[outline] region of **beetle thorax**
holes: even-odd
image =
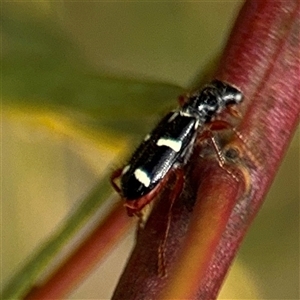
[[[194,95],[190,97],[185,105],[184,104],[183,110],[185,110],[192,115],[198,118],[200,122],[205,123],[209,122],[213,116],[222,111],[225,107],[225,105],[218,93],[217,94],[213,88],[207,87],[199,94]]]

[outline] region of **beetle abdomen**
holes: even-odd
[[[145,139],[138,148],[137,148],[127,166],[124,167],[121,179],[121,188],[123,197],[129,200],[134,200],[141,197],[149,192],[153,189],[180,158],[192,141],[198,126],[197,119],[193,116],[186,114],[183,115],[180,111],[173,111],[166,115],[150,134]]]

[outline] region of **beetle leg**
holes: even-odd
[[[122,174],[123,168],[120,168],[116,170],[111,174],[110,181],[113,187],[118,194],[121,195],[121,190],[119,186],[120,185],[117,185],[115,181],[119,178],[120,178]]]
[[[161,278],[162,277],[166,276],[166,260],[165,256],[166,248],[166,244],[169,233],[171,223],[172,215],[172,209],[175,201],[180,193],[182,192],[184,183],[184,177],[183,170],[181,169],[174,169],[172,171],[176,177],[175,181],[173,185],[173,189],[169,199],[170,199],[170,203],[167,216],[167,221],[166,226],[163,237],[159,244],[158,251],[158,274]]]
[[[222,168],[224,168],[225,160],[225,158],[220,147],[219,146],[213,134],[212,134],[210,138],[210,139],[212,142],[213,146],[218,158],[219,166]]]
[[[256,166],[261,164],[261,159],[250,150],[244,138],[240,132],[228,122],[221,120],[216,120],[212,122],[211,122],[208,127],[208,132],[211,131],[215,131],[227,129],[231,130],[238,140],[240,145],[244,150],[247,154],[247,156],[253,161]],[[215,145],[217,145],[216,141],[212,140],[215,149],[220,148]],[[217,154],[220,152],[224,158],[222,151],[218,151],[216,149]],[[233,109],[235,108],[229,108],[232,110],[237,111]],[[212,135],[208,137],[211,138]],[[206,131],[203,133],[206,134]]]
[[[233,128],[232,124],[229,123],[229,122],[222,120],[214,120],[208,125],[207,126],[208,130],[211,131],[216,131],[225,130],[227,129],[232,130]]]
[[[188,94],[183,94],[178,97],[179,106],[181,107],[186,103],[189,98],[190,95]]]
[[[136,227],[136,241],[138,237],[143,230],[145,225],[146,219],[145,221],[145,216],[144,209],[146,208],[143,208],[143,209],[134,213],[135,217],[136,216],[138,220]]]
[[[242,119],[242,113],[234,106],[231,106],[227,107],[227,109],[228,113],[234,117],[236,117],[238,119]]]
[[[219,166],[223,169],[229,174],[238,182],[239,182],[239,180],[238,178],[233,172],[226,164],[225,166],[225,158],[222,151],[219,146],[214,136],[212,135],[210,138],[212,142],[214,148],[217,155],[218,159]]]
[[[227,129],[229,126],[232,130],[232,126],[228,123],[224,121],[218,120],[216,120],[210,124],[209,129],[205,130],[201,135],[199,140],[202,141],[206,139],[210,139],[217,156],[218,160],[219,166],[223,169],[229,174],[237,181],[239,181],[237,177],[234,175],[232,170],[225,164],[226,160],[224,155],[220,147],[217,142],[213,133],[212,130],[216,131],[218,130]]]
[[[237,138],[244,144],[246,145],[246,144],[242,136],[237,130],[236,128],[232,126],[229,122],[221,120],[213,120],[209,125],[207,130],[210,131],[218,131],[227,129],[232,131]]]

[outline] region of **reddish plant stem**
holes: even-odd
[[[299,98],[300,82],[300,31],[300,1],[248,1],[242,10],[236,25],[240,27],[240,32],[233,32],[217,73],[218,78],[234,82],[242,89],[246,97],[246,112],[238,130],[243,137],[247,148],[247,153],[251,152],[253,165],[250,169],[251,193],[236,204],[207,272],[207,276],[203,281],[197,293],[196,299],[211,299],[216,297],[229,266],[237,251],[240,243],[262,203],[275,176],[299,120],[300,104]]]
[[[218,245],[228,221],[230,215],[234,207],[236,202],[245,192],[245,187],[229,174],[225,174],[223,170],[217,164],[215,158],[199,161],[194,169],[194,176],[198,180],[194,183],[199,186],[196,198],[201,197],[201,199],[197,199],[183,248],[180,252],[180,257],[170,276],[171,287],[169,281],[160,298],[161,299],[189,299],[193,299],[196,287],[206,278],[208,269],[213,258],[215,249]],[[183,282],[182,278],[190,278]],[[219,183],[216,188],[216,181]],[[241,175],[241,183],[243,178]]]
[[[55,272],[42,286],[34,287],[25,298],[27,300],[60,299],[64,299],[69,292],[79,283],[83,280],[87,273],[97,266],[102,259],[109,253],[116,243],[132,225],[121,203],[117,203],[107,216],[83,242],[78,248]]]
[[[185,169],[186,178],[184,191],[174,205],[169,235],[166,248],[167,266],[167,277],[161,278],[157,276],[157,250],[168,206],[168,196],[172,187],[172,177],[149,219],[144,231],[140,233],[136,246],[117,287],[113,299],[215,299],[229,267],[249,226],[263,201],[277,170],[298,122],[300,106],[298,93],[300,89],[299,74],[300,61],[299,57],[300,35],[299,1],[246,1],[239,15],[216,74],[216,78],[233,84],[243,91],[245,100],[241,106],[243,117],[237,129],[242,139],[235,137],[224,147],[224,153],[239,154],[233,157],[230,167],[238,175],[239,183],[224,170],[219,168],[215,158],[208,157],[204,159],[200,158],[201,148],[195,150],[189,164]],[[196,204],[192,213],[195,198]]]

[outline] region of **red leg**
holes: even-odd
[[[135,213],[135,215],[138,219],[137,226],[136,239],[139,235],[141,231],[142,232],[144,228],[145,224],[145,214],[144,212],[145,208]]]
[[[212,143],[217,155],[218,159],[219,166],[223,169],[229,174],[238,182],[239,182],[239,180],[233,172],[229,167],[225,165],[225,158],[214,136],[212,134],[211,139]]]
[[[181,108],[185,103],[186,103],[189,96],[188,94],[182,94],[184,95],[180,95],[178,98],[178,101]]]
[[[216,121],[212,121],[208,126],[208,131],[216,131],[223,130],[227,129],[232,130],[232,131],[239,140],[244,144],[246,144],[241,134],[237,131],[235,127],[232,126],[229,122],[221,120],[214,120]]]
[[[144,221],[144,215],[143,208],[155,199],[160,192],[165,183],[169,178],[172,171],[175,175],[175,181],[173,185],[173,189],[170,196],[170,205],[168,210],[166,226],[162,240],[159,244],[158,253],[158,274],[162,277],[166,275],[165,250],[171,222],[172,210],[173,205],[178,196],[182,192],[184,182],[184,178],[182,169],[172,169],[165,177],[162,182],[148,194],[140,198],[133,201],[126,200],[124,205],[126,208],[129,216],[134,216],[134,215],[138,217],[138,232],[142,229]],[[113,172],[110,179],[113,186],[116,191],[121,195],[121,191],[120,187],[116,184],[115,180],[121,177],[123,169],[121,168]]]
[[[124,206],[126,207],[128,215],[130,216],[134,216],[135,215],[139,217],[139,215],[143,208],[154,200],[160,192],[165,183],[168,178],[168,173],[159,184],[147,194],[137,199],[133,200],[126,200]]]
[[[237,119],[242,119],[242,115],[240,111],[234,106],[231,106],[227,107],[227,109],[228,113],[234,117],[239,118]]]
[[[225,121],[221,120],[216,120],[212,122],[211,122],[208,127],[208,131],[214,131],[227,129],[231,130],[236,137],[237,137],[240,142],[240,146],[244,149],[248,156],[256,165],[260,165],[259,161],[261,160],[247,147],[247,144],[242,135],[237,131],[235,127],[234,127],[229,123]],[[220,148],[215,146],[216,145],[216,141],[212,141],[214,145],[215,149]],[[206,131],[202,134],[207,135]],[[218,152],[222,154],[222,152],[218,150]]]
[[[166,248],[166,244],[169,233],[171,223],[172,213],[172,209],[175,201],[182,191],[183,190],[184,180],[183,170],[181,169],[175,169],[171,171],[174,172],[176,178],[174,183],[174,187],[172,192],[170,196],[170,204],[167,216],[167,222],[166,227],[163,238],[160,243],[159,245],[158,252],[158,272],[159,276],[163,277],[166,276],[166,261],[165,256]]]
[[[212,135],[210,138],[212,142],[214,148],[217,155],[219,164],[221,168],[224,168],[225,160],[225,158],[216,140],[214,136]]]
[[[231,129],[236,136],[240,139],[242,139],[241,138],[237,131],[233,128],[231,124],[225,121],[221,120],[216,120],[212,122],[207,126],[208,129],[204,131],[201,135],[199,140],[201,141],[209,138],[211,141],[215,151],[217,155],[219,166],[232,176],[234,179],[238,181],[238,179],[233,173],[231,169],[225,165],[226,160],[220,147],[217,142],[213,133],[213,131],[217,131],[227,129]]]
[[[232,129],[233,127],[229,122],[221,120],[215,120],[213,121],[207,125],[207,129],[211,131],[217,131],[221,130]]]
[[[210,139],[212,142],[212,144],[216,153],[218,158],[218,162],[221,168],[224,168],[225,160],[225,158],[214,136],[212,131],[208,130],[206,130],[201,135],[199,139],[199,142],[201,142],[204,140]]]

